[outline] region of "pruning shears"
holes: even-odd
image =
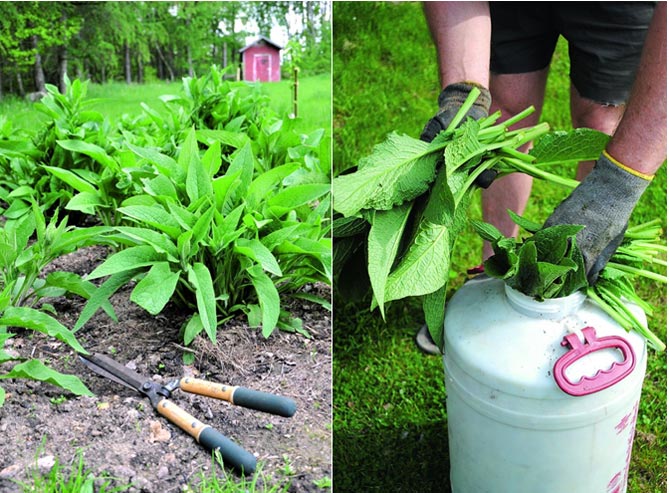
[[[237,386],[230,386],[189,377],[176,378],[165,385],[158,384],[149,378],[141,376],[123,365],[103,354],[79,356],[83,363],[94,372],[115,382],[135,390],[149,398],[152,406],[158,413],[189,434],[202,446],[210,452],[218,451],[226,464],[246,474],[254,473],[256,466],[256,457],[210,426],[205,424],[181,408],[169,399],[175,389],[227,401],[236,405],[285,417],[292,417],[296,410],[295,401],[285,397]]]

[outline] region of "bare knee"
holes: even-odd
[[[579,95],[577,90],[572,85],[571,90],[571,103],[572,123],[575,128],[589,128],[603,132],[610,135],[614,133],[624,112],[625,105],[609,105],[600,103],[583,97]]]

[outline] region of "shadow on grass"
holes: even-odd
[[[431,492],[450,493],[448,437],[446,423],[421,428],[407,429],[371,429],[354,433],[347,431],[334,433],[334,465],[333,488],[337,493],[358,492]]]

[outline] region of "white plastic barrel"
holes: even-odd
[[[628,333],[582,294],[540,302],[511,289],[503,281],[483,276],[467,282],[449,301],[445,318],[444,359],[446,382],[451,485],[453,493],[625,493],[639,401],[646,363],[645,341],[636,333]],[[645,323],[643,312],[633,305],[633,312]]]

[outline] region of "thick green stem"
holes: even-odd
[[[664,275],[642,269],[639,269],[628,265],[612,262],[611,261],[606,265],[610,265],[611,267],[621,271],[630,273],[636,276],[640,276],[657,281],[664,283],[667,283],[667,278],[666,274]]]
[[[499,170],[506,173],[513,172],[520,172],[525,173],[531,176],[545,180],[549,182],[557,184],[571,188],[575,188],[579,183],[578,181],[550,173],[543,170],[516,158],[506,158],[503,162],[511,167],[511,169]]]
[[[461,122],[480,94],[480,90],[478,88],[474,87],[469,94],[465,101],[460,108],[446,129],[446,132],[453,131]]]

